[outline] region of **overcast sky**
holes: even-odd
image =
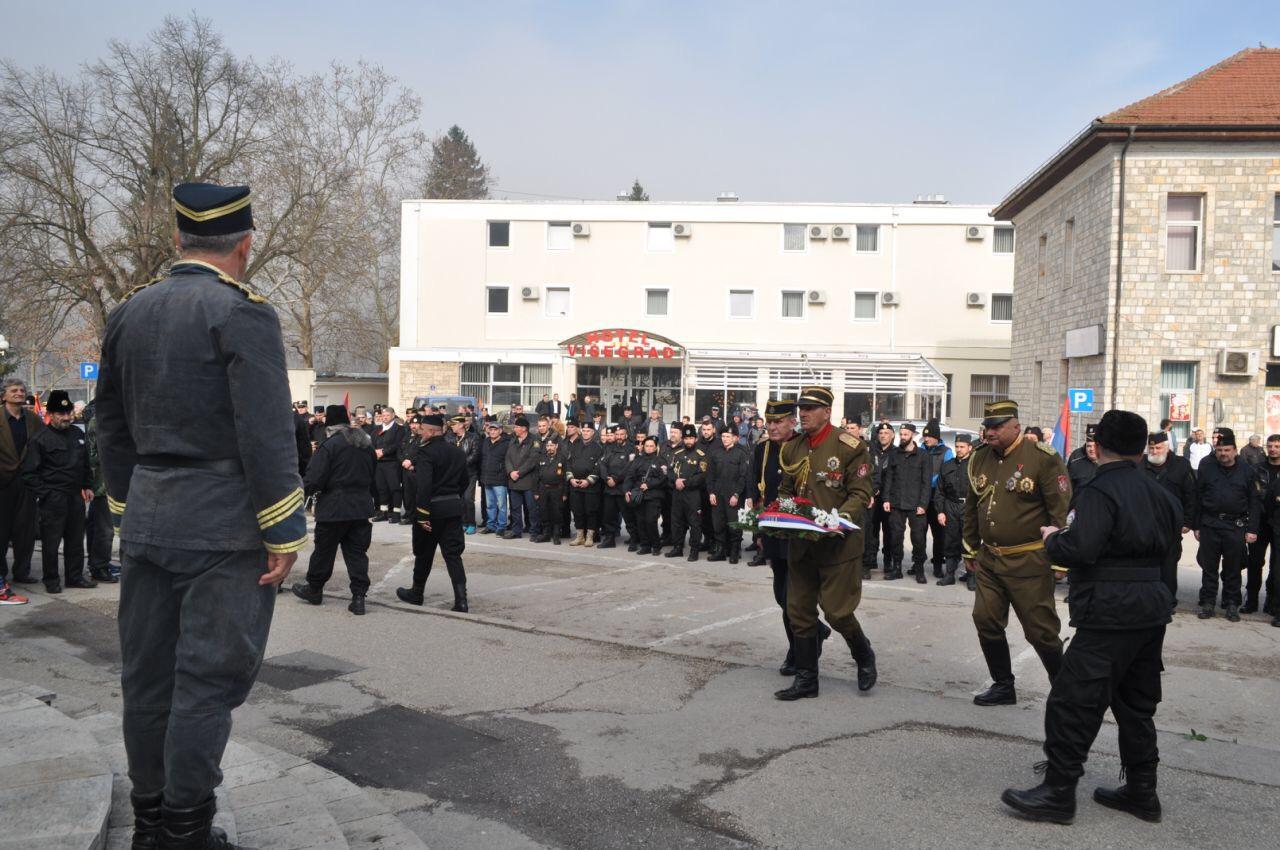
[[[425,129],[435,133],[457,122],[471,135],[496,177],[496,197],[610,198],[638,176],[655,200],[711,200],[719,191],[736,190],[745,201],[909,201],[919,193],[944,193],[954,202],[992,204],[1095,117],[1166,87],[1249,45],[1280,46],[1280,18],[1274,2],[953,3],[707,2],[344,2],[313,0],[224,0],[201,8],[237,53],[287,59],[303,71],[364,58],[382,65],[423,98]],[[67,72],[103,54],[108,38],[136,39],[180,5],[156,1],[0,0],[0,55],[26,66],[42,64]]]

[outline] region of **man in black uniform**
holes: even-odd
[[[722,423],[717,417],[704,417],[698,428],[698,439],[696,445],[705,455],[709,464],[724,450],[718,436]],[[700,510],[701,524],[701,542],[700,547],[702,551],[711,551],[715,540],[715,536],[709,489],[702,489],[702,502]]]
[[[1262,575],[1267,552],[1271,552],[1271,564],[1265,585],[1267,594],[1263,609],[1264,613],[1280,618],[1280,587],[1278,587],[1277,558],[1280,554],[1280,540],[1275,533],[1280,524],[1280,434],[1274,434],[1267,437],[1265,461],[1255,466],[1257,481],[1261,494],[1261,517],[1257,540],[1249,546],[1245,603],[1241,609],[1241,613],[1255,613],[1258,609],[1260,592],[1263,588]]]
[[[603,484],[599,477],[599,466],[603,451],[601,444],[595,438],[596,430],[593,422],[585,419],[579,428],[579,442],[571,445],[567,461],[570,474],[569,481],[569,502],[578,536],[568,545],[573,546],[594,546],[599,528],[601,499]]]
[[[1175,454],[1170,450],[1169,437],[1167,431],[1157,431],[1149,435],[1147,454],[1142,463],[1143,470],[1150,475],[1177,499],[1183,510],[1183,523],[1174,539],[1162,568],[1162,575],[1174,598],[1175,608],[1177,603],[1178,565],[1182,552],[1182,537],[1191,529],[1196,511],[1195,476],[1188,460]]]
[[[683,446],[671,456],[668,473],[668,482],[673,492],[672,513],[672,548],[664,555],[669,558],[680,557],[683,553],[686,533],[688,534],[690,549],[688,561],[698,561],[702,529],[701,510],[709,462],[705,451],[697,446],[697,428],[690,424],[683,426]]]
[[[673,462],[675,454],[683,449],[683,436],[684,424],[677,420],[673,420],[667,430],[668,438],[665,445],[659,445],[659,453],[663,459],[663,463],[669,471]],[[675,492],[671,487],[668,479],[668,487],[664,490],[661,511],[661,546],[671,546],[673,537],[673,508],[675,496]]]
[[[308,499],[316,495],[314,548],[310,560],[305,581],[296,583],[291,588],[295,596],[313,605],[323,603],[323,588],[332,575],[337,551],[341,548],[349,579],[349,587],[352,597],[348,610],[357,615],[365,615],[365,600],[370,584],[368,573],[368,554],[372,531],[370,520],[374,513],[376,457],[369,436],[360,429],[351,427],[346,408],[341,405],[329,405],[326,410],[327,439],[314,454],[304,479],[304,493]]]
[[[1067,471],[1073,491],[1082,487],[1095,475],[1098,466],[1095,439],[1096,424],[1091,423],[1086,425],[1086,443],[1073,452],[1067,460]]]
[[[310,427],[311,419],[306,401],[296,401],[294,407],[295,442],[297,447],[300,475],[305,475],[307,465],[314,451],[311,444],[311,431]]]
[[[637,554],[646,555],[659,553],[662,545],[658,527],[658,521],[664,502],[664,496],[668,491],[667,465],[665,455],[659,451],[658,438],[654,436],[644,436],[642,453],[637,457],[632,466],[629,499],[636,512],[639,543]]]
[[[1147,436],[1147,422],[1132,412],[1113,410],[1104,415],[1095,432],[1100,464],[1093,479],[1074,493],[1065,529],[1048,526],[1041,530],[1051,562],[1069,568],[1071,625],[1076,628],[1046,702],[1044,750],[1047,760],[1043,783],[1027,791],[1005,790],[1001,800],[1030,819],[1069,824],[1075,818],[1075,787],[1108,706],[1119,729],[1119,751],[1127,784],[1116,789],[1096,788],[1094,801],[1152,822],[1161,820],[1161,806],[1155,790],[1158,755],[1154,714],[1161,697],[1162,644],[1173,604],[1160,570],[1183,522],[1182,507],[1174,497],[1137,467]]]
[[[411,506],[416,504],[416,484],[414,478],[414,459],[422,444],[420,432],[421,419],[417,414],[406,412],[405,435],[398,452],[400,463],[404,505]],[[400,520],[400,525],[413,525],[412,511],[406,510]],[[375,500],[377,495],[375,479],[373,493]]]
[[[480,437],[472,427],[473,417],[467,414],[459,414],[452,417],[449,422],[451,433],[446,438],[450,444],[464,452],[467,481],[463,493],[463,521],[465,534],[472,534],[476,533],[476,485],[479,477],[480,457]]]
[[[281,328],[277,315],[264,299],[236,279],[246,270],[253,235],[249,188],[186,183],[174,189],[180,258],[163,277],[132,291],[109,315],[103,339],[97,397],[98,437],[110,508],[119,530],[123,570],[118,617],[122,657],[123,728],[135,816],[135,846],[226,848],[226,837],[211,828],[221,759],[231,728],[231,710],[244,701],[257,675],[267,640],[277,593],[307,538]],[[199,410],[182,402],[198,386]]]
[[[874,430],[874,439],[868,442],[871,460],[873,487],[872,503],[864,514],[867,524],[864,540],[863,579],[870,578],[871,571],[877,568],[877,550],[881,548],[882,538],[885,569],[887,574],[892,549],[891,540],[890,513],[883,509],[884,498],[882,490],[887,466],[893,456],[894,450],[892,425],[882,421]]]
[[[603,446],[598,472],[603,486],[601,501],[601,538],[597,548],[616,548],[617,536],[621,533],[623,516],[627,509],[626,498],[628,478],[634,456],[625,424],[619,423],[610,430],[609,442]]]
[[[935,583],[941,586],[955,585],[963,548],[963,517],[964,505],[968,492],[968,460],[972,447],[972,438],[967,434],[958,434],[955,438],[955,456],[942,464],[934,494],[934,508],[940,524],[945,530],[944,554],[945,558],[944,576]],[[976,591],[976,576],[965,575],[965,579],[971,590]]]
[[[927,554],[927,521],[926,512],[932,489],[932,458],[915,444],[915,426],[908,422],[900,427],[900,443],[889,459],[882,482],[883,499],[882,508],[889,514],[892,551],[885,573],[885,580],[903,579],[904,536],[909,527],[912,549],[912,571],[917,583],[925,583],[924,566]]]
[[[48,593],[60,593],[63,585],[59,576],[59,550],[61,546],[65,558],[66,588],[94,588],[98,582],[84,577],[86,503],[93,498],[85,434],[72,423],[75,408],[64,390],[53,390],[48,397],[49,426],[36,433],[28,442],[22,468],[25,487],[35,498],[39,513],[39,529],[42,551],[43,582]]]
[[[1261,493],[1253,468],[1238,460],[1234,431],[1229,428],[1220,428],[1215,433],[1217,440],[1213,456],[1215,462],[1202,461],[1196,480],[1196,511],[1191,524],[1199,544],[1197,560],[1202,570],[1199,619],[1207,619],[1213,616],[1218,594],[1218,575],[1221,562],[1222,603],[1227,621],[1238,622],[1241,599],[1241,573],[1247,546],[1256,542],[1261,515]]]
[[[737,521],[739,508],[743,506],[751,477],[752,456],[745,446],[739,444],[735,426],[727,424],[721,427],[721,452],[712,456],[707,484],[715,538],[713,550],[707,561],[721,561],[727,559],[732,564],[739,563],[742,531],[730,526]]]
[[[543,450],[538,459],[535,496],[542,521],[541,533],[533,542],[551,542],[555,545],[561,545],[561,529],[562,517],[566,509],[567,492],[566,488],[567,470],[563,460],[559,455],[560,439],[553,436],[543,442]]]
[[[465,547],[462,494],[467,482],[466,459],[462,450],[448,444],[443,437],[444,417],[439,414],[429,414],[421,417],[420,431],[424,442],[415,459],[415,470],[417,502],[415,506],[412,548],[415,557],[412,586],[408,588],[397,588],[396,594],[401,601],[420,606],[424,603],[425,586],[432,568],[437,547],[442,551],[454,593],[453,612],[469,612],[466,591],[466,578],[462,557]]]
[[[377,486],[379,511],[373,521],[387,521],[395,525],[400,520],[401,492],[400,448],[405,438],[405,429],[395,419],[394,409],[384,406],[378,414],[380,422],[371,435],[373,445],[378,461],[376,482]]]

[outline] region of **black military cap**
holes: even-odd
[[[1149,434],[1147,440],[1149,445],[1153,445],[1166,442],[1168,441],[1168,434],[1162,431],[1154,432]]]
[[[914,434],[917,430],[916,426],[911,422],[905,422],[899,427],[902,429],[908,430]]]
[[[315,405],[313,408],[313,413],[318,414],[324,414],[326,408],[322,405]]]
[[[213,236],[237,233],[253,229],[250,188],[246,186],[224,186],[208,183],[183,183],[172,189],[178,229],[183,232],[201,236]]]
[[[1138,414],[1129,411],[1112,409],[1104,414],[1096,430],[1095,439],[1099,446],[1121,456],[1141,455],[1148,436],[1148,426],[1146,420]]]
[[[712,405],[710,409],[715,412],[719,412],[721,408],[717,405]]]
[[[769,400],[766,405],[764,417],[767,421],[776,421],[795,416],[795,410],[796,404],[793,399],[783,399],[779,400]]]
[[[1220,427],[1213,432],[1218,436],[1217,446],[1237,446],[1236,439],[1233,429],[1226,427]]]
[[[1024,433],[1028,435],[1033,435],[1042,440],[1043,438],[1043,432],[1041,428],[1037,426],[1030,426],[1026,428]]]
[[[52,390],[46,400],[45,407],[47,412],[52,413],[72,413],[74,410],[74,406],[65,390]]]
[[[698,431],[697,427],[691,424],[683,424],[681,433],[683,437],[695,437],[698,435]]]
[[[1096,437],[1097,423],[1090,423],[1086,425],[1086,442],[1095,440]]]
[[[877,433],[884,430],[893,431],[892,425],[887,421],[882,421],[876,426],[875,430]]]
[[[718,433],[721,435],[728,434],[737,435],[737,431],[733,425],[727,422],[718,429]]]
[[[346,406],[335,404],[333,405],[328,405],[324,410],[326,425],[350,424],[349,415]]]
[[[488,415],[484,417],[484,422],[486,426],[491,424],[496,425],[498,424],[498,419],[496,415]]]
[[[625,425],[621,423],[615,423],[609,427],[609,430],[613,432],[621,432],[625,433],[627,429]]]
[[[424,416],[420,416],[419,419],[422,424],[429,425],[436,427],[443,428],[444,426],[444,417],[439,414],[429,414]]]
[[[592,420],[585,420],[580,426],[580,430],[590,430],[594,431],[596,428],[595,422]]]
[[[528,429],[530,423],[526,417],[522,416],[517,416],[512,422],[513,426],[520,426]]]
[[[984,418],[981,424],[985,427],[995,427],[1018,415],[1018,402],[1008,399],[988,403],[984,408]]]
[[[801,407],[812,406],[831,407],[833,404],[834,397],[830,389],[818,386],[809,386],[802,389],[801,393],[797,401],[797,406]]]
[[[457,414],[449,418],[450,422],[462,424],[466,423],[472,418],[465,414]]]
[[[923,437],[931,437],[940,439],[941,435],[939,422],[935,418],[928,421],[923,430]]]
[[[961,444],[972,445],[973,439],[971,435],[963,433],[955,435],[954,442],[957,444]]]

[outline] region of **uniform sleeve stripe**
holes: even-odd
[[[270,552],[276,554],[284,554],[298,551],[303,548],[308,538],[304,536],[298,540],[282,544],[264,543],[265,548]]]
[[[126,503],[124,502],[118,501],[112,498],[108,495],[107,499],[108,501],[108,507],[110,512],[116,514],[124,514]]]
[[[295,490],[279,502],[258,513],[257,517],[260,528],[265,530],[286,518],[298,508],[304,501],[303,490],[299,488]]]

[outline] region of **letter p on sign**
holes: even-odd
[[[1094,408],[1094,390],[1091,388],[1071,388],[1068,391],[1069,404],[1071,413],[1086,413],[1093,412]]]

